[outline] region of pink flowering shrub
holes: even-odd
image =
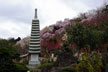
[[[61,42],[62,38],[60,37],[54,37],[49,40],[47,41],[41,41],[41,46],[42,48],[46,48],[50,51],[56,50],[57,49],[61,47]]]
[[[17,51],[18,50],[21,54],[25,54],[28,53],[29,43],[30,36],[29,38],[29,36],[17,42],[16,44],[18,47]]]
[[[47,32],[43,34],[42,38],[45,40],[49,39],[50,37],[51,39],[51,34],[48,32]]]
[[[61,35],[65,33],[65,29],[64,28],[60,28],[60,29],[55,31],[55,35],[60,35],[61,33]]]

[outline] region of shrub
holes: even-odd
[[[28,68],[24,65],[16,63],[15,66],[16,68],[15,69],[16,71],[14,72],[27,72]]]
[[[66,67],[62,70],[68,72],[77,72],[76,69],[77,68],[71,67]]]
[[[43,64],[42,64],[36,67],[38,69],[42,69],[46,67],[50,67],[53,66],[53,63],[45,63]]]
[[[82,60],[84,61],[80,61],[76,68],[78,72],[93,72],[94,69],[91,63],[89,62],[91,61]]]
[[[16,49],[16,46],[10,41],[2,39],[0,39],[0,72],[27,72],[28,69],[23,65],[20,64],[16,64],[15,61],[16,60],[19,58],[19,54]]]

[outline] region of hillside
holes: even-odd
[[[72,19],[64,19],[64,21],[57,21],[56,24],[52,25],[51,25],[48,27],[46,27],[40,31],[41,48],[41,50],[45,49],[47,47],[48,50],[51,51],[55,50],[59,48],[63,48],[62,42],[65,40],[66,40],[66,27],[70,24],[74,25],[78,23],[81,23],[85,26],[91,24],[95,24],[97,25],[103,21],[108,21],[108,15],[107,10],[105,6],[101,6],[103,7],[96,9],[98,10],[92,10],[86,13],[81,13],[79,16],[79,17]],[[22,53],[20,54],[24,54],[27,53],[28,49],[29,41],[29,37],[27,37],[23,39],[18,42],[17,41],[17,45],[18,45],[20,49],[17,49]]]
[[[59,21],[55,24],[48,27],[46,27],[40,31],[40,36],[41,50],[41,54],[40,58],[41,64],[35,68],[41,70],[38,72],[108,72],[108,5],[106,5],[96,10],[92,10],[86,13],[82,13],[77,17],[73,19],[66,19],[63,21]],[[16,45],[19,46],[18,51],[22,54],[26,54],[28,50],[29,42],[30,37],[27,37],[23,39],[19,41],[18,41]]]

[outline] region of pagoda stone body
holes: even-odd
[[[40,33],[39,20],[37,18],[37,9],[35,9],[35,16],[33,20],[32,21],[31,35],[29,45],[29,54],[30,58],[29,61],[29,65],[35,65],[40,64],[39,58],[40,48]]]

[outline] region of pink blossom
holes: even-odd
[[[55,31],[55,34],[58,35],[59,35],[65,32],[64,28],[60,28],[60,29]]]
[[[54,28],[54,26],[49,26],[48,30],[51,34],[53,32]]]
[[[43,34],[42,38],[46,40],[50,38],[51,38],[51,33],[48,32]]]

